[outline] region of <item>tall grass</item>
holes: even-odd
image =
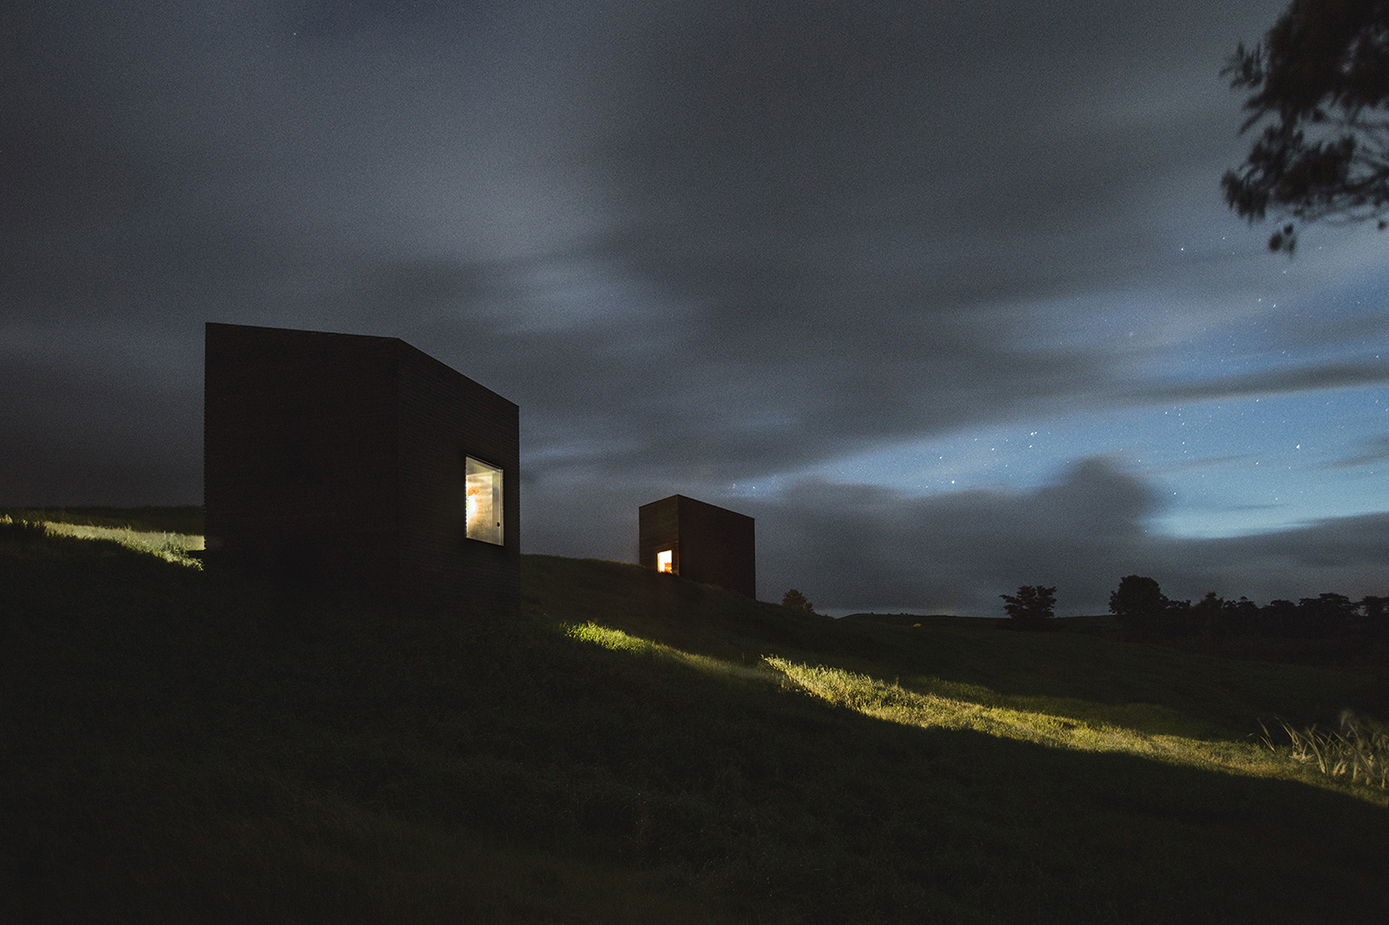
[[[1271,734],[1264,728],[1263,742],[1272,753],[1286,755],[1296,762],[1315,766],[1321,774],[1337,779],[1347,778],[1353,783],[1359,782],[1384,790],[1389,789],[1389,728],[1371,719],[1347,711],[1342,714],[1340,731],[1318,729],[1316,724],[1300,730],[1284,722],[1279,723],[1289,738],[1291,744],[1283,746],[1274,743]]]
[[[198,536],[205,532],[202,506],[158,506],[130,507],[84,506],[80,507],[12,507],[0,508],[0,516],[8,516],[15,520],[120,528],[128,528],[137,532],[161,532]]]
[[[129,528],[121,528],[52,523],[46,526],[52,533],[83,539],[108,540],[130,549],[159,557],[167,561],[198,568],[202,567],[201,560],[194,554],[203,551],[205,539],[200,535],[194,535],[165,532],[140,531]]]
[[[202,565],[200,554],[204,547],[204,537],[200,535],[159,531],[142,530],[127,526],[114,527],[59,521],[34,521],[14,518],[10,515],[0,515],[0,528],[8,528],[11,534],[39,531],[58,536],[67,536],[81,539],[109,541],[129,549],[161,558],[167,561],[201,569]]]

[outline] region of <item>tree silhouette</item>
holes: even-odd
[[[1389,637],[1389,597],[1373,596],[1365,596],[1359,604],[1366,621],[1366,627],[1369,637],[1374,638]]]
[[[1222,186],[1228,207],[1252,223],[1272,214],[1303,222],[1376,220],[1381,231],[1387,225],[1383,217],[1389,210],[1389,0],[1293,0],[1261,42],[1248,50],[1241,42],[1221,73],[1233,89],[1250,91],[1243,105],[1250,114],[1240,132],[1264,125],[1244,164],[1224,174]],[[1290,220],[1269,238],[1269,249],[1293,254],[1297,241],[1296,222]]]
[[[1225,602],[1214,591],[1210,591],[1197,603],[1191,606],[1189,612],[1192,628],[1203,636],[1207,637],[1225,635],[1225,624],[1223,619]]]
[[[1119,588],[1110,595],[1110,608],[1131,638],[1190,648],[1198,644],[1218,653],[1292,661],[1386,665],[1389,654],[1382,641],[1389,637],[1389,597],[1367,596],[1357,602],[1339,593],[1324,593],[1297,601],[1273,600],[1262,607],[1245,597],[1224,601],[1212,590],[1196,603],[1168,599],[1153,578],[1131,574],[1121,580]]]
[[[1170,605],[1169,599],[1163,594],[1157,581],[1147,576],[1130,575],[1121,579],[1119,588],[1110,595],[1109,609],[1122,623],[1137,625],[1145,623],[1152,624],[1165,614]]]
[[[1020,586],[1017,595],[999,595],[1005,602],[1004,609],[1019,629],[1042,630],[1047,629],[1054,612],[1056,587],[1037,586]]]
[[[783,597],[782,606],[790,607],[799,610],[814,613],[813,604],[807,599],[803,593],[794,588],[787,591]]]
[[[1299,629],[1301,633],[1313,638],[1325,638],[1345,635],[1353,626],[1361,606],[1343,595],[1335,593],[1322,593],[1316,598],[1303,598],[1298,602]]]

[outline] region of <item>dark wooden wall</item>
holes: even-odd
[[[289,592],[355,600],[415,612],[485,613],[519,606],[519,412],[517,406],[398,339],[209,323],[206,328],[204,491],[209,570],[232,570],[260,577]],[[504,546],[464,539],[463,466],[468,454],[504,469]]]
[[[674,562],[676,572],[687,579],[728,588],[756,599],[755,521],[751,517],[680,495],[673,496],[639,507],[639,540],[638,561],[644,567],[656,569],[656,553],[665,549],[675,549]]]
[[[519,407],[405,343],[398,342],[400,351],[401,541],[402,584],[406,605],[413,609],[478,611],[499,608],[513,612],[519,606],[520,530]],[[503,470],[503,546],[465,538],[464,466],[469,455]]]
[[[674,549],[673,564],[676,573],[680,573],[681,561],[679,522],[679,494],[643,505],[639,509],[639,539],[638,562],[641,566],[653,570],[657,568],[657,552],[667,549]]]

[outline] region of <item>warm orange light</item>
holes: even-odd
[[[673,573],[673,550],[666,550],[657,553],[657,568],[658,572]]]
[[[465,502],[466,536],[470,538],[499,545],[503,545],[502,514],[502,470],[468,456],[465,471],[466,489]]]

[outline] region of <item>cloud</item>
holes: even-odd
[[[825,611],[874,608],[880,611],[1002,616],[998,595],[1028,583],[1055,586],[1061,615],[1105,613],[1109,595],[1124,575],[1141,574],[1155,578],[1171,598],[1195,600],[1211,590],[1229,598],[1297,599],[1331,590],[1357,598],[1385,592],[1382,564],[1389,555],[1389,514],[1331,520],[1280,533],[1215,540],[1173,539],[1150,530],[1149,521],[1161,510],[1155,490],[1108,458],[1084,459],[1055,483],[1030,492],[980,490],[920,499],[882,488],[813,482],[800,484],[775,501],[759,504],[744,500],[739,509],[757,513],[760,596],[775,600],[789,586],[801,589]]]
[[[1389,461],[1389,436],[1383,436],[1376,439],[1365,442],[1363,451],[1331,464],[1327,468],[1333,470],[1341,470],[1372,466],[1382,462]]]
[[[485,14],[443,4],[354,4],[349,11],[296,3],[273,12],[234,3],[217,15],[174,17],[122,8],[72,23],[40,10],[15,141],[35,171],[6,296],[26,318],[212,319],[401,335],[524,402],[537,441],[607,443],[614,469],[652,467],[678,479],[715,466],[737,479],[800,466],[878,444],[1069,409],[1125,384],[1130,363],[1094,341],[1048,342],[1056,320],[1034,309],[1037,299],[1082,290],[1099,299],[1142,267],[1150,224],[1124,189],[1172,167],[1175,121],[1186,139],[1216,113],[1187,104],[1145,128],[1126,115],[1128,94],[1168,85],[1208,52],[1178,39],[1192,24],[1185,6],[1122,13],[1103,3],[1058,11],[1052,4],[865,4],[848,7],[778,3],[741,8],[716,2],[647,9],[616,3],[540,21],[507,4]]]
[[[1152,398],[1162,401],[1198,401],[1225,398],[1263,396],[1383,385],[1389,383],[1389,361],[1367,362],[1330,362],[1304,367],[1272,369],[1249,374],[1155,388],[1151,393]]]
[[[886,489],[815,482],[798,485],[777,502],[761,508],[758,523],[763,595],[771,596],[766,584],[797,586],[828,610],[871,601],[873,607],[887,611],[950,612],[990,616],[1000,614],[998,596],[1025,584],[1056,585],[1063,607],[1092,607],[1103,584],[1138,567],[1151,543],[1143,522],[1157,507],[1151,490],[1104,458],[1080,462],[1063,480],[1030,493],[985,489],[919,499]]]
[[[679,491],[756,514],[770,583],[837,576],[814,600],[988,609],[1020,583],[1057,583],[1062,601],[1102,601],[1114,576],[1171,560],[1175,574],[1208,574],[1144,527],[1160,511],[1149,484],[1106,458],[1089,461],[1042,491],[991,490],[931,499],[864,486],[787,482],[848,456],[1027,421],[1031,430],[1098,410],[1383,385],[1386,369],[1364,346],[1384,325],[1376,313],[1382,257],[1360,249],[1328,261],[1270,265],[1261,241],[1226,215],[1215,178],[1242,156],[1237,104],[1216,74],[1236,40],[1255,41],[1283,4],[1042,2],[648,3],[620,0],[570,5],[412,3],[221,3],[214,7],[26,0],[0,26],[0,173],[20,180],[0,186],[0,340],[7,443],[0,501],[192,501],[197,496],[201,323],[212,320],[399,336],[522,406],[527,550],[630,558],[637,505]],[[1250,562],[1291,553],[1238,547]]]

